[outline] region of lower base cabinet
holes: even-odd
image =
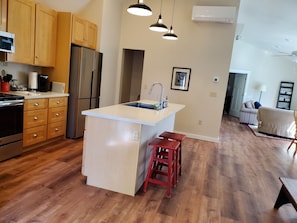
[[[39,143],[44,142],[47,138],[47,130],[45,125],[42,126],[34,127],[33,128],[25,129],[23,135],[23,145],[24,147]]]
[[[66,128],[67,101],[67,97],[59,97],[55,98],[29,99],[25,99],[24,112],[24,121],[23,142],[23,146],[25,151],[31,149],[29,148],[38,144],[57,137],[61,136],[65,136]]]

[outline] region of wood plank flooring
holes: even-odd
[[[238,119],[224,116],[220,136],[220,143],[216,143],[187,138],[183,147],[183,173],[175,189],[174,187],[171,199],[166,198],[166,187],[149,185],[147,193],[140,191],[133,197],[85,185],[85,177],[81,175],[82,140],[63,140],[27,153],[21,156],[0,163],[0,223],[8,222],[49,223],[63,222],[91,223],[95,222],[110,223],[139,223],[152,222],[169,223],[173,222],[196,223],[288,223],[297,222],[297,212],[290,204],[282,206],[279,210],[272,209],[281,185],[278,176],[297,178],[297,164],[292,151],[287,152],[288,141],[256,137],[252,133],[246,126],[238,123]]]

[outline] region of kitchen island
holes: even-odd
[[[86,115],[84,139],[82,167],[82,174],[87,177],[87,184],[97,187],[129,195],[134,196],[144,182],[150,157],[150,150],[147,144],[154,138],[164,131],[173,131],[174,128],[175,114],[186,106],[169,102],[167,109],[157,110],[127,106],[126,104],[121,104],[100,108],[83,111],[82,114]],[[140,102],[153,104],[154,102],[146,100]]]

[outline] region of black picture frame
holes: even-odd
[[[191,68],[173,67],[172,73],[171,88],[172,90],[176,90],[187,91],[189,90],[190,77],[191,73]]]

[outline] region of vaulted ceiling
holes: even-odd
[[[297,16],[296,12],[297,8],[297,0],[242,0],[240,2],[240,7],[238,16],[239,30],[239,39],[255,46],[273,54],[290,54],[297,49]]]
[[[240,0],[240,5],[238,17],[238,23],[237,36],[240,41],[244,41],[268,52],[274,54],[290,54],[297,49],[297,18],[296,14],[297,6],[297,0]],[[36,0],[43,3],[60,11],[69,11],[76,12],[83,8],[90,0],[64,0],[62,5],[60,0]],[[120,4],[124,0],[119,0]]]

